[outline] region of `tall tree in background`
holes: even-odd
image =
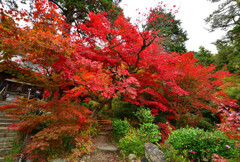
[[[159,42],[166,52],[178,52],[182,53],[187,52],[185,44],[186,41],[188,40],[186,31],[183,30],[181,26],[181,21],[176,19],[175,15],[172,14],[172,12],[167,12],[166,10],[162,9],[161,9],[157,11],[159,15],[158,17],[154,17],[157,19],[155,23],[153,24],[149,24],[149,29],[155,29],[160,31],[159,33],[159,37],[164,38],[164,41]]]
[[[199,49],[199,51],[194,53],[195,57],[199,60],[199,64],[206,66],[208,66],[213,63],[213,54],[212,56],[211,51],[207,50],[204,46],[200,46]]]
[[[104,11],[107,12],[112,9],[114,5],[116,5],[122,1],[120,0],[88,0],[90,1],[82,0],[46,0],[46,2],[48,1],[54,3],[60,10],[62,14],[66,17],[65,19],[66,23],[70,24],[71,26],[74,22],[74,24],[77,25],[85,20],[90,12],[99,13]],[[0,4],[2,4],[7,7],[12,8],[18,9],[19,8],[19,4],[25,5],[29,8],[24,10],[31,15],[33,14],[33,11],[35,7],[34,3],[39,1],[37,0],[22,0],[17,3],[16,1],[12,0],[0,0]],[[121,10],[118,6],[117,9],[119,11]]]
[[[218,40],[216,43],[218,51],[218,53],[215,58],[215,62],[218,66],[218,69],[220,69],[224,66],[226,66],[228,70],[232,73],[239,73],[240,71],[240,50],[238,46],[235,45],[240,43],[236,41],[232,44],[227,40]]]
[[[210,23],[210,27],[209,31],[214,31],[217,29],[224,29],[224,30],[240,25],[240,21],[239,17],[240,11],[240,1],[238,0],[208,0],[214,3],[215,2],[223,2],[219,5],[218,9],[213,12],[209,17],[204,20],[209,23]]]
[[[0,0],[0,4],[7,6],[10,8],[15,8],[15,9],[19,7],[16,1],[17,0]]]
[[[218,51],[218,53],[216,57],[216,62],[218,66],[218,68],[222,68],[225,64],[230,72],[234,73],[236,72],[240,73],[240,47],[239,49],[240,41],[240,1],[238,0],[223,0],[225,1],[217,0],[209,0],[212,2],[222,2],[219,6],[217,10],[212,13],[209,17],[204,20],[211,25],[209,31],[214,31],[218,29],[228,30],[227,31],[227,35],[222,39],[217,41],[216,44]]]

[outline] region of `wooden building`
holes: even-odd
[[[36,97],[37,98],[41,98],[41,89],[29,83],[22,82],[18,81],[15,80],[13,76],[4,72],[0,72],[0,101],[11,100],[15,99],[17,97],[24,97],[29,99],[32,98]]]

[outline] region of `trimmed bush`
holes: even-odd
[[[126,156],[130,154],[134,154],[138,156],[143,156],[144,154],[144,144],[150,142],[151,142],[155,143],[161,139],[159,130],[158,129],[157,125],[150,123],[145,123],[140,126],[140,129],[134,130],[132,130],[128,133],[124,137],[119,140],[119,147],[122,151],[123,156]]]
[[[139,120],[142,124],[140,124],[140,128],[136,130],[134,129],[133,129],[123,137],[119,140],[119,149],[121,149],[124,157],[130,154],[134,154],[138,156],[143,156],[144,154],[144,144],[149,142],[156,143],[161,139],[161,134],[157,125],[152,123],[154,121],[154,117],[155,116],[151,115],[151,110],[142,108],[137,111],[136,115]],[[122,127],[123,123],[122,125],[118,120],[117,124],[120,126],[115,126],[119,129],[118,127]]]
[[[152,123],[144,123],[140,125],[140,129],[139,130],[140,134],[142,134],[142,137],[143,135],[146,141],[155,143],[159,141],[161,138],[160,136],[161,134],[157,125]]]
[[[132,131],[131,131],[122,138],[121,138],[119,142],[119,146],[118,146],[121,150],[124,157],[130,154],[135,154],[137,156],[143,156],[144,154],[144,145],[145,141],[143,140],[141,135],[139,131],[134,130]]]
[[[142,123],[152,123],[154,121],[154,117],[155,116],[151,115],[151,110],[149,109],[142,108],[138,110],[135,114],[135,115],[141,124]]]
[[[211,160],[212,156],[214,153],[223,157],[228,158],[237,158],[238,155],[239,157],[239,153],[235,145],[235,141],[233,140],[229,140],[226,135],[225,135],[221,132],[217,131],[211,132],[205,132],[204,130],[200,129],[189,128],[187,127],[188,128],[183,128],[176,130],[175,129],[169,137],[169,138],[167,142],[172,145],[174,149],[178,150],[180,154],[186,154],[188,158],[201,161],[205,159]]]
[[[159,149],[165,153],[166,157],[166,161],[171,162],[190,162],[190,160],[186,157],[184,156],[186,155],[179,155],[179,152],[172,147],[174,146],[172,146],[166,142],[164,144],[158,145]]]
[[[114,120],[112,123],[114,134],[119,135],[124,135],[128,133],[130,129],[130,125],[128,121],[127,120],[123,120],[117,119],[118,120]]]

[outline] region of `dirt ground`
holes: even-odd
[[[83,158],[84,162],[123,162],[122,158],[121,160],[118,150],[117,152],[113,151],[103,151],[97,150],[89,156],[84,158],[84,160]]]
[[[124,161],[121,156],[119,152],[120,151],[106,151],[98,150],[95,146],[102,147],[116,146],[111,142],[109,135],[98,135],[94,140],[94,144],[93,151],[92,151],[90,156],[87,156],[83,158],[84,162],[124,162]]]

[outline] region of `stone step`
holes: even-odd
[[[0,115],[0,119],[7,119],[14,120],[15,117],[16,119],[16,115]]]
[[[6,105],[11,104],[11,102],[5,101],[0,101],[0,106],[2,106]]]
[[[10,154],[10,152],[11,148],[3,148],[5,149],[0,149],[0,157],[3,157]]]
[[[0,143],[12,142],[15,138],[13,137],[4,137],[0,138]]]
[[[96,148],[102,151],[117,151],[117,147],[113,146],[96,146]]]
[[[98,123],[101,124],[111,124],[113,122],[110,120],[98,120]]]
[[[0,123],[0,127],[7,127],[13,123]]]
[[[106,118],[98,116],[97,119],[98,120],[106,120]]]
[[[0,131],[0,138],[5,137],[16,137],[16,133],[1,133]]]
[[[100,127],[101,130],[110,131],[114,130],[113,129],[113,127],[109,125],[110,126],[106,126]]]
[[[17,123],[18,121],[19,120],[15,120],[6,118],[1,118],[0,116],[0,123],[8,123],[12,124],[13,123]]]
[[[10,129],[7,128],[9,127],[0,127],[0,133],[12,133],[16,132],[16,130]]]
[[[98,123],[99,126],[103,126],[103,127],[107,126],[111,126],[113,124],[109,123]]]
[[[101,131],[97,134],[100,135],[107,135],[112,134],[112,131]]]
[[[5,115],[7,113],[3,112],[0,112],[0,115]],[[1,106],[1,105],[0,104],[0,106]]]
[[[1,149],[6,148],[11,148],[12,146],[12,142],[3,142],[5,143],[0,143],[0,148],[3,148]]]

